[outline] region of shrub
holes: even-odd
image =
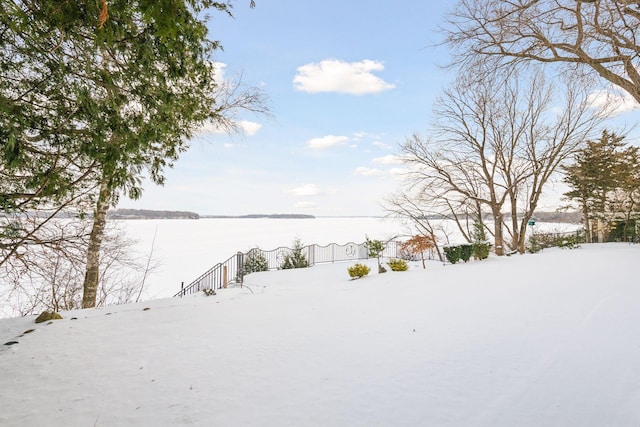
[[[392,271],[404,271],[408,270],[408,265],[406,261],[402,259],[392,259],[388,261],[388,264]]]
[[[490,243],[482,242],[477,242],[473,244],[473,255],[474,259],[481,260],[488,258],[490,251],[491,245]]]
[[[460,260],[461,254],[461,250],[459,246],[448,246],[450,247],[445,247],[443,248],[447,261],[451,263],[451,264],[455,264]]]
[[[425,262],[424,251],[431,251],[435,246],[435,239],[432,237],[420,235],[417,235],[402,244],[400,248],[401,252],[402,259],[413,261],[417,259],[408,259],[405,254],[407,252],[415,257],[419,255],[422,261],[423,269],[426,268]]]
[[[259,248],[253,248],[247,252],[244,258],[243,272],[244,276],[253,272],[268,271],[269,269],[268,262],[263,253]]]
[[[42,313],[35,319],[35,323],[42,323],[46,321],[54,320],[58,320],[62,319],[62,317],[59,313],[51,311],[46,311]]]
[[[487,243],[487,238],[484,225],[479,219],[474,220],[473,229],[471,233],[471,238],[474,243]]]
[[[551,247],[570,248],[568,249],[579,248],[581,243],[585,243],[585,236],[583,232],[569,233],[553,232],[551,233],[540,233],[533,235],[529,238],[527,250],[532,253],[536,253],[543,249]]]
[[[382,266],[380,262],[380,258],[382,254],[385,249],[385,246],[383,242],[379,240],[371,240],[365,235],[365,241],[364,245],[368,251],[368,256],[371,258],[377,258],[378,266],[378,272],[383,274],[387,270]]]
[[[537,253],[541,251],[545,246],[546,245],[541,244],[536,235],[534,234],[530,238],[529,237],[527,250],[531,253]]]
[[[583,236],[581,236],[579,232],[575,234],[566,235],[563,237],[559,237],[556,241],[555,245],[561,248],[565,248],[572,249],[579,248],[581,243],[583,242]]]
[[[462,259],[465,263],[468,262],[471,257],[473,253],[473,246],[470,244],[462,244],[464,245],[459,245],[460,251],[460,259]]]
[[[304,247],[299,239],[294,239],[294,246],[290,254],[285,255],[282,264],[279,268],[284,269],[305,268],[308,267],[308,262],[306,256],[303,252]]]
[[[350,277],[353,279],[355,279],[363,277],[369,274],[370,270],[368,266],[358,263],[348,268],[348,272]]]

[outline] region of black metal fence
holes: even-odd
[[[356,243],[351,242],[341,245],[333,243],[323,246],[314,244],[297,248],[281,247],[271,250],[262,250],[256,247],[245,253],[239,252],[225,261],[217,264],[186,286],[182,285],[181,290],[173,297],[179,297],[208,289],[221,289],[232,283],[242,284],[244,276],[250,272],[282,269],[286,259],[293,256],[297,252],[305,258],[308,267],[318,264],[360,260],[369,258],[368,250],[365,243]],[[402,242],[396,241],[385,242],[385,249],[381,256],[387,258],[401,258],[400,247]],[[260,267],[256,270],[256,258]]]

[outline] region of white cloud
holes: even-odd
[[[329,59],[316,63],[307,64],[297,68],[297,73],[293,81],[295,90],[312,93],[329,92],[345,93],[355,95],[361,95],[380,92],[392,89],[396,86],[386,82],[371,72],[381,71],[385,68],[381,62],[366,59],[358,62],[349,63],[344,61],[333,59]]]
[[[403,176],[409,172],[409,170],[405,168],[393,168],[389,170],[389,174],[393,176]]]
[[[296,197],[304,197],[315,196],[321,194],[320,187],[315,184],[305,184],[295,188],[288,191],[288,192]]]
[[[224,80],[224,71],[227,65],[225,63],[219,62],[215,62],[215,60],[212,64],[214,68],[213,69],[214,78],[216,82],[220,82]]]
[[[206,122],[195,131],[196,136],[211,135],[220,135],[234,133],[228,129],[223,128],[214,123],[210,122]],[[254,122],[243,120],[235,123],[239,132],[244,135],[248,136],[252,136],[256,134],[261,128],[262,124]]]
[[[611,86],[609,89],[599,90],[593,92],[588,96],[587,101],[591,106],[603,110],[602,115],[606,117],[611,117],[640,108],[640,104],[627,92],[616,86]]]
[[[372,159],[373,163],[380,164],[390,165],[393,164],[402,164],[403,162],[402,158],[399,156],[389,154],[385,156]]]
[[[221,134],[226,133],[220,127],[215,124],[211,122],[206,122],[195,131],[196,136],[197,135],[202,135]]]
[[[382,174],[382,171],[378,169],[372,168],[363,167],[359,167],[355,169],[354,174],[354,175],[369,176],[377,176]]]
[[[262,125],[258,123],[244,120],[238,122],[239,127],[241,128],[244,134],[248,136],[252,136],[254,135],[261,129]]]
[[[312,149],[325,149],[337,146],[344,145],[348,140],[349,142],[349,137],[341,136],[328,135],[326,136],[312,139],[307,142],[307,146]]]

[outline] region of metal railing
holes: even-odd
[[[282,269],[287,257],[295,257],[296,252],[304,258],[308,267],[318,264],[360,260],[369,258],[368,250],[365,243],[356,243],[351,242],[341,245],[334,243],[323,246],[314,244],[297,248],[281,247],[271,250],[262,250],[258,248],[251,249],[245,253],[239,252],[225,261],[217,264],[186,286],[182,283],[181,290],[173,297],[179,297],[208,289],[221,289],[232,283],[238,283],[242,285],[244,276],[252,272]],[[397,258],[401,256],[400,249],[401,241],[388,241],[381,256],[387,258]]]

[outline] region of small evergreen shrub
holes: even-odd
[[[484,225],[482,221],[478,219],[474,220],[473,229],[471,233],[471,240],[475,243],[487,242],[487,238]]]
[[[212,296],[216,295],[216,293],[214,289],[208,288],[210,289],[204,289],[203,292],[206,296]]]
[[[459,245],[460,251],[460,259],[464,261],[465,263],[468,262],[471,257],[473,253],[473,246],[470,244],[462,244],[464,245]]]
[[[537,253],[541,251],[545,247],[539,240],[536,235],[533,235],[529,238],[528,243],[527,250],[531,253]]]
[[[491,244],[490,243],[482,242],[477,242],[473,244],[473,255],[474,259],[479,260],[487,259],[490,253]]]
[[[259,248],[253,248],[247,252],[244,258],[243,272],[244,276],[253,272],[268,271],[269,269],[268,262],[263,253]]]
[[[385,273],[386,269],[382,265],[380,261],[380,257],[381,257],[384,250],[385,250],[385,246],[383,242],[379,240],[371,240],[365,235],[365,241],[364,245],[368,251],[368,256],[371,258],[377,258],[378,264],[378,273]]]
[[[461,256],[461,251],[460,246],[449,246],[443,248],[447,261],[452,264],[455,264],[460,260]]]
[[[567,249],[579,248],[581,243],[585,243],[585,236],[584,232],[569,233],[557,232],[550,233],[538,233],[530,237],[528,243],[527,250],[532,253],[538,252],[546,248],[552,247],[569,248]]]
[[[348,267],[348,271],[349,275],[352,279],[355,279],[363,277],[369,274],[370,270],[368,266],[358,263],[350,267]]]
[[[51,311],[44,311],[35,319],[35,323],[42,323],[46,321],[54,320],[58,320],[62,319],[62,317],[59,313]]]
[[[408,270],[408,265],[406,261],[402,259],[393,259],[389,260],[387,264],[388,264],[392,271],[404,271]]]
[[[294,242],[294,247],[290,253],[284,256],[283,262],[280,267],[282,269],[287,269],[304,268],[308,267],[308,262],[306,256],[303,252],[304,247],[302,243],[298,238]]]
[[[567,236],[561,237],[556,240],[555,246],[566,249],[572,249],[579,248],[582,240],[580,235],[573,234]]]

